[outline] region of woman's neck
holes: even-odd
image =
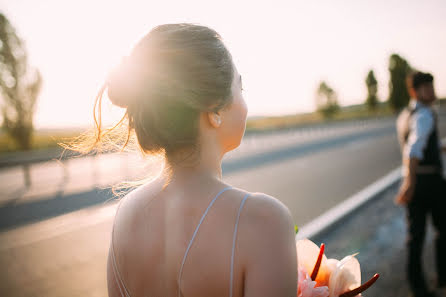
[[[179,152],[167,159],[166,160],[166,165],[164,170],[165,175],[169,176],[169,181],[178,180],[184,181],[191,180],[198,180],[202,181],[209,180],[221,180],[222,176],[221,162],[223,156],[215,151],[207,151],[205,150],[195,154],[183,152]]]

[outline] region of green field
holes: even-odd
[[[335,114],[332,118],[324,118],[321,113],[316,112],[301,114],[290,115],[271,117],[263,117],[251,119],[248,119],[247,124],[247,132],[255,131],[272,130],[289,128],[321,123],[328,122],[341,121],[359,119],[373,118],[377,117],[388,116],[392,114],[392,111],[384,104],[380,104],[375,111],[371,111],[364,105],[357,105],[342,107],[339,112]]]
[[[57,143],[59,143],[71,137],[77,136],[81,131],[77,131],[70,129],[69,131],[59,130],[39,130],[35,131],[32,141],[32,149],[40,149],[53,148],[58,147]],[[13,152],[18,151],[18,148],[14,141],[7,135],[4,133],[0,133],[0,153]]]

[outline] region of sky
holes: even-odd
[[[391,53],[398,53],[417,69],[434,74],[437,96],[446,98],[446,1],[440,0],[376,0],[372,1],[340,0],[285,1],[195,0],[136,1],[90,0],[65,1],[59,0],[0,0],[0,9],[8,18],[26,44],[31,64],[40,70],[44,80],[35,115],[35,127],[40,128],[60,128],[93,125],[92,113],[94,98],[108,71],[125,55],[129,53],[133,45],[154,26],[166,23],[190,22],[209,26],[221,34],[234,59],[236,65],[243,78],[244,96],[249,108],[248,116],[277,115],[309,112],[315,109],[315,90],[323,79],[336,91],[341,105],[363,103],[368,93],[364,81],[369,70],[373,68],[378,82],[378,96],[382,101],[388,98],[388,60]],[[123,110],[105,103],[106,121],[113,121],[123,114]]]

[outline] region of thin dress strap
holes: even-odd
[[[183,270],[184,265],[189,251],[196,236],[198,232],[198,230],[204,220],[205,217],[212,206],[216,200],[223,192],[232,188],[233,187],[229,186],[221,190],[212,200],[202,216],[195,230],[184,255],[180,269],[177,284],[178,282],[178,296],[180,297],[181,295],[181,278]]]
[[[245,195],[240,205],[238,212],[234,230],[233,237],[233,241],[231,257],[230,279],[230,295],[228,296],[232,297],[233,291],[233,280],[234,260],[235,248],[237,233],[240,215],[243,207],[249,195],[249,193]]]

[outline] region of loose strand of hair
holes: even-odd
[[[97,132],[96,136],[96,140],[94,144],[95,145],[100,142],[101,138],[102,118],[101,114],[103,93],[104,93],[107,86],[105,82],[100,89],[95,99],[95,101],[93,109],[93,114],[96,131]],[[96,115],[96,109],[98,106],[98,118]]]
[[[129,142],[131,134],[131,126],[129,125],[128,127],[127,136],[126,140],[121,150],[121,152],[122,152]],[[127,115],[128,117],[128,112],[127,110],[124,116],[121,120],[122,121]]]
[[[112,127],[104,130],[102,124],[102,105],[103,95],[107,86],[106,84],[103,84],[98,93],[96,97],[94,105],[93,112],[96,133],[96,138],[94,143],[91,149],[95,147],[102,141],[104,136],[105,136],[114,130],[118,127],[123,124],[124,121],[128,115],[128,111],[124,114],[122,118]],[[128,144],[130,140],[131,132],[131,127],[129,126],[127,135],[126,140],[120,151],[122,152]]]

